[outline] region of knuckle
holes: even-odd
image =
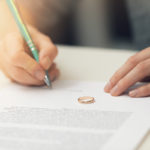
[[[110,80],[111,81],[109,81],[111,85],[115,85],[115,84],[117,80],[117,78],[115,74]]]
[[[137,71],[140,72],[146,70],[147,66],[145,62],[141,62],[141,63],[137,65]]]
[[[128,64],[132,66],[136,65],[138,63],[136,55],[132,56],[127,60],[127,62]]]
[[[116,72],[113,77],[114,82],[115,81],[118,80],[120,76],[118,72]]]
[[[110,82],[112,85],[116,84],[116,82],[120,79],[120,75],[119,72],[116,72],[112,77],[110,80]]]
[[[120,80],[122,81],[119,81],[118,85],[118,89],[121,89],[125,86],[126,82],[125,80]]]

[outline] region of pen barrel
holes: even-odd
[[[29,39],[25,39],[32,54],[34,58],[38,63],[39,61],[39,56],[37,48],[36,49],[35,45],[31,39],[30,38],[28,42],[27,40]]]
[[[37,62],[39,62],[39,58],[38,51],[36,49],[32,51],[32,54],[34,58]]]
[[[32,39],[25,24],[24,25],[23,19],[22,19],[16,6],[15,5],[14,1],[12,0],[6,0],[6,2],[7,2],[10,9],[12,13],[12,15],[13,15],[16,22],[21,33],[24,38],[24,39],[27,43],[31,52],[32,52],[32,54],[36,61],[39,62],[39,56],[38,51],[33,41],[32,40]]]

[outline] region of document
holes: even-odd
[[[45,87],[26,87],[11,83],[7,85],[2,89],[0,91],[0,149],[3,150],[65,150],[117,150],[135,150],[148,131],[150,126],[150,120],[148,116],[150,105],[149,98],[135,99],[130,98],[126,95],[116,98],[110,96],[103,91],[104,83],[92,82],[68,81],[56,81],[53,85],[53,89],[49,89]],[[95,103],[91,104],[80,104],[77,99],[82,96],[91,96],[95,98]]]

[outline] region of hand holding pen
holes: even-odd
[[[58,74],[58,70],[54,64],[53,65],[53,61],[57,54],[57,49],[48,37],[41,33],[33,27],[29,27],[28,25],[28,29],[33,41],[36,46],[38,50],[39,56],[39,62],[35,62],[37,61],[31,56],[33,56],[28,46],[23,38],[19,32],[11,33],[7,35],[5,39],[1,40],[0,47],[0,57],[1,55],[0,63],[0,67],[7,76],[14,81],[21,84],[28,85],[43,85],[44,83],[45,74],[45,70],[48,70],[48,75],[50,75],[52,81]]]

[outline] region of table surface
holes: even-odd
[[[56,60],[56,62],[61,73],[59,78],[63,80],[76,80],[97,81],[107,81],[111,76],[128,58],[134,54],[135,54],[135,51],[123,50],[108,49],[100,48],[73,47],[65,46],[58,46],[59,52],[59,54]],[[142,143],[138,150],[149,150],[150,148],[150,135],[148,135]],[[2,87],[8,83],[9,81],[1,72],[0,74],[0,87]]]

